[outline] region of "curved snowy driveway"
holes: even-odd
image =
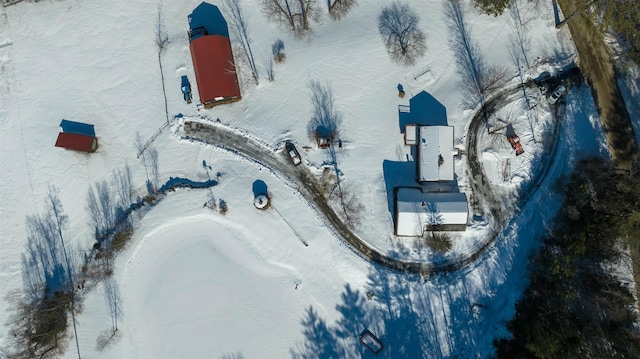
[[[437,264],[393,258],[372,247],[364,240],[355,234],[340,218],[326,200],[318,182],[312,173],[304,166],[292,166],[283,153],[277,153],[258,141],[221,125],[191,120],[186,120],[183,127],[185,138],[216,146],[261,164],[293,183],[301,193],[325,218],[329,226],[338,236],[342,238],[362,257],[390,269],[407,273],[426,275],[439,272],[450,272],[461,268],[475,260],[490,247],[495,240],[497,231],[490,232],[478,250],[464,258]],[[472,177],[470,181],[472,190],[488,207],[496,227],[500,227],[504,220],[501,207],[497,203],[490,185],[486,178],[483,166],[477,155],[477,134],[485,118],[482,111],[478,111],[472,119],[469,125],[467,141],[468,161]],[[519,92],[523,85],[517,85],[499,92],[488,99],[485,106],[488,116],[505,101]],[[538,183],[548,171],[543,170],[532,180],[532,184]]]

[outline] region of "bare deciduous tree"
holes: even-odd
[[[339,20],[343,18],[356,4],[357,6],[357,0],[327,0],[328,11],[330,16],[333,20]]]
[[[113,171],[111,184],[105,180],[94,183],[89,189],[87,195],[87,208],[89,212],[92,226],[93,226],[96,234],[96,239],[101,240],[105,239],[110,232],[114,231],[125,231],[129,229],[131,223],[127,216],[127,212],[133,201],[133,189],[130,167],[126,164],[122,170]]]
[[[419,21],[419,17],[415,10],[407,4],[396,1],[383,8],[378,18],[378,28],[385,44],[385,46],[392,59],[403,64],[408,65],[415,63],[416,58],[424,54],[426,50],[426,36],[418,26]]]
[[[121,314],[121,300],[119,288],[117,284],[113,278],[106,278],[103,284],[104,295],[108,305],[112,321],[112,330],[114,334],[118,329],[118,319]]]
[[[115,203],[110,191],[110,187],[106,180],[102,180],[89,188],[87,196],[87,208],[89,211],[91,222],[99,239],[104,237],[106,231],[115,225]]]
[[[252,51],[251,46],[251,39],[249,35],[248,25],[245,14],[241,6],[241,0],[227,0],[225,3],[225,7],[230,15],[228,16],[230,23],[232,32],[239,43],[240,43],[242,51],[251,69],[253,79],[257,84],[259,80],[259,76]]]
[[[137,131],[136,134],[135,140],[134,142],[136,147],[137,153],[141,153],[141,160],[144,167],[147,181],[149,181],[149,173],[147,165],[146,155],[143,151],[145,146],[145,144],[139,131]]]
[[[168,34],[164,22],[162,15],[162,8],[161,3],[158,6],[156,26],[156,36],[155,41],[158,48],[158,59],[161,76],[163,93],[164,97],[165,107],[166,121],[169,122],[168,107],[164,77],[163,71],[163,67],[161,59],[161,55],[163,51],[167,46],[169,41]]]
[[[484,94],[487,94],[497,90],[505,85],[509,78],[509,71],[506,66],[493,64],[488,66],[483,77],[482,90]]]
[[[472,40],[464,14],[460,0],[447,0],[445,6],[445,16],[449,27],[451,40],[450,46],[455,55],[458,68],[462,77],[461,84],[466,93],[466,106],[474,107],[480,104],[484,104],[485,96],[485,84],[486,66],[484,58],[481,53],[478,44]]]
[[[358,193],[356,187],[348,184],[342,183],[337,190],[337,194],[346,217],[345,222],[353,231],[362,221],[365,207],[360,198],[360,193]]]
[[[57,352],[65,335],[67,327],[67,315],[71,313],[74,332],[77,339],[75,316],[75,289],[73,283],[73,252],[66,250],[65,240],[68,218],[65,213],[56,187],[49,186],[46,211],[41,215],[27,216],[27,239],[26,252],[22,256],[22,263],[25,294],[16,305],[17,315],[24,316],[16,320],[11,331],[18,346],[15,357],[49,357],[49,352]],[[77,353],[80,358],[80,349],[76,339]]]
[[[527,22],[523,17],[520,7],[519,1],[513,0],[509,9],[510,21],[510,25],[513,31],[509,38],[510,47],[516,47],[517,52],[524,62],[527,68],[530,67],[529,53],[531,49],[531,40],[527,32]]]
[[[525,83],[523,67],[529,68],[530,66],[528,54],[530,50],[530,39],[527,30],[527,22],[523,17],[518,0],[513,0],[509,11],[510,17],[510,25],[513,31],[509,36],[509,43],[508,52],[513,64],[516,68],[521,84]],[[526,86],[522,86],[522,97],[526,104],[527,108],[531,108]],[[536,142],[535,133],[533,129],[532,117],[530,111],[526,111],[527,115],[528,121],[534,142]]]
[[[267,57],[265,60],[265,66],[268,80],[270,81],[274,81],[275,77],[274,68],[274,61],[273,57]]]
[[[237,352],[237,353],[226,354],[222,356],[222,359],[246,359],[246,358],[241,352]]]
[[[158,150],[154,147],[150,147],[148,150],[150,164],[151,170],[151,176],[152,192],[158,191],[159,187],[159,178],[158,155]]]
[[[28,293],[32,293],[37,297],[43,294],[39,290],[45,290],[51,292],[61,289],[66,289],[70,286],[62,249],[60,241],[57,240],[56,225],[49,215],[44,215],[31,215],[26,218],[27,236],[26,253],[23,253],[22,261],[23,267],[23,276]]]
[[[357,225],[361,206],[353,192],[343,188],[340,178],[340,171],[338,167],[338,153],[335,144],[340,134],[340,125],[342,121],[342,114],[336,109],[333,93],[330,85],[324,85],[317,81],[312,81],[310,84],[313,109],[313,114],[308,124],[307,130],[310,137],[317,139],[317,136],[321,136],[329,141],[328,151],[331,163],[335,172],[337,193],[342,208],[345,215],[347,224],[351,226]]]
[[[122,170],[118,170],[113,172],[113,178],[116,189],[117,198],[117,202],[119,206],[124,206],[128,207],[132,203],[133,197],[133,188],[131,170],[127,163]]]
[[[310,84],[312,104],[313,104],[313,114],[308,124],[307,129],[308,135],[315,140],[320,133],[325,136],[333,143],[338,137],[340,133],[340,125],[342,121],[342,115],[336,109],[332,90],[330,86],[321,84],[319,81],[313,80]]]
[[[110,330],[106,330],[99,335],[96,339],[96,350],[100,352],[101,351],[119,341],[121,337],[119,334],[121,332],[113,332]]]
[[[165,49],[169,42],[168,35],[164,21],[162,15],[162,6],[160,3],[157,10],[156,29],[156,36],[155,40],[158,48],[159,53]]]
[[[296,36],[301,37],[307,36],[312,33],[311,22],[320,22],[320,9],[318,5],[318,0],[260,0],[263,10],[268,17],[273,21],[284,26]]]
[[[524,67],[529,67],[529,62],[527,54],[529,51],[529,38],[525,31],[524,27],[518,6],[518,1],[513,1],[510,12],[511,16],[511,25],[514,31],[509,36],[509,56],[513,64],[517,70],[518,76],[520,80],[520,84],[524,84]],[[531,111],[527,111],[527,121],[533,137],[533,141],[536,142],[535,132],[533,129],[533,119],[531,115]],[[522,98],[526,104],[527,108],[530,109],[529,96],[527,96],[527,86],[522,86]]]
[[[103,284],[104,295],[108,305],[112,321],[110,330],[103,331],[96,339],[96,348],[98,351],[102,351],[107,347],[117,342],[120,338],[117,326],[117,322],[118,318],[121,314],[121,299],[119,289],[116,282],[110,277],[104,279]]]

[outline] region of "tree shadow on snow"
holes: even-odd
[[[315,358],[387,358],[391,359],[416,358],[472,358],[486,356],[490,353],[482,353],[477,340],[482,333],[481,321],[487,307],[480,303],[472,303],[469,298],[474,296],[467,290],[465,275],[439,275],[426,280],[420,276],[394,273],[378,266],[372,266],[365,288],[357,289],[346,283],[336,310],[340,318],[332,325],[327,324],[313,307],[309,307],[302,321],[304,340],[290,351],[291,357],[300,359]],[[367,328],[383,343],[383,349],[376,355],[360,342],[360,334]]]

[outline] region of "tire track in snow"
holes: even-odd
[[[6,83],[7,97],[3,100],[5,109],[9,108],[8,104],[11,103],[15,109],[15,115],[19,124],[19,134],[22,146],[22,151],[24,158],[23,162],[25,165],[28,176],[28,181],[32,200],[36,200],[34,196],[35,194],[32,177],[32,171],[29,162],[24,134],[23,123],[21,116],[20,105],[20,87],[19,82],[16,77],[16,68],[13,53],[12,31],[6,8],[2,7],[2,24],[8,37],[2,44],[1,50],[7,52],[7,60],[0,59],[0,63],[2,76]],[[11,115],[7,110],[7,116]]]

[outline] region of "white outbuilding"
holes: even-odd
[[[457,192],[424,192],[419,188],[400,187],[395,190],[395,220],[396,218],[395,234],[399,236],[422,236],[425,231],[433,230],[446,231],[465,231],[468,218],[468,207],[466,194]]]

